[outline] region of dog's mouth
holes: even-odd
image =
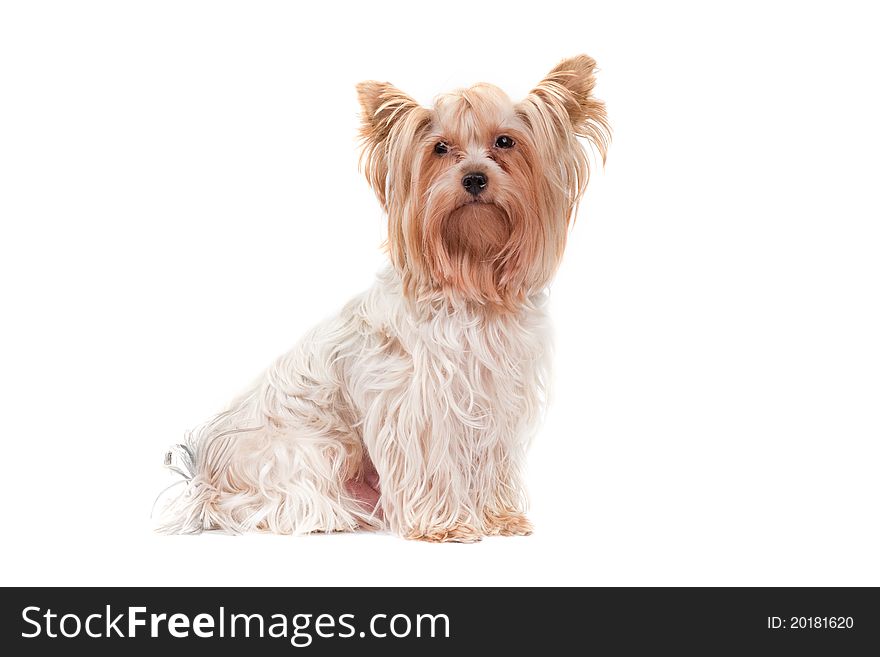
[[[443,242],[450,253],[468,253],[482,257],[498,255],[510,238],[512,229],[509,215],[503,208],[492,202],[477,198],[468,201],[451,212],[443,225]]]

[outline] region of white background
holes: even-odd
[[[277,584],[880,585],[878,502],[880,415],[880,238],[876,24],[853,3],[739,3],[724,11],[702,3],[408,2],[175,2],[7,2],[0,9],[0,273],[2,277],[2,584]],[[555,400],[530,458],[533,537],[485,540],[477,545],[426,545],[382,535],[161,537],[151,533],[150,507],[159,489],[173,481],[160,466],[165,447],[217,411],[305,330],[367,286],[382,263],[383,219],[357,168],[355,82],[372,78],[392,81],[425,104],[438,92],[487,79],[520,98],[561,58],[582,52],[595,56],[615,136],[605,170],[595,174],[551,296],[557,336]]]

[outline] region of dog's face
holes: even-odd
[[[589,175],[589,158],[577,137],[586,137],[604,160],[609,134],[604,105],[592,97],[595,63],[590,57],[580,56],[563,61],[521,102],[515,104],[496,86],[481,84],[436,98],[433,109],[425,108],[389,83],[365,82],[357,86],[363,112],[364,168],[368,179],[389,217],[388,246],[392,262],[402,277],[407,294],[418,298],[439,290],[454,299],[462,299],[501,311],[515,309],[528,295],[545,287],[557,268],[564,249],[568,226]]]

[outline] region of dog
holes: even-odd
[[[166,455],[166,466],[184,476],[184,487],[165,507],[159,531],[173,533],[268,531],[283,534],[385,529],[404,538],[435,542],[473,542],[490,535],[530,535],[523,471],[526,453],[546,401],[550,348],[545,292],[562,258],[568,231],[589,178],[592,151],[604,162],[611,135],[604,104],[594,97],[595,61],[582,54],[562,61],[521,101],[513,103],[501,89],[484,83],[437,97],[432,108],[424,107],[389,83],[369,81],[356,86],[362,112],[360,165],[387,216],[389,264],[369,290],[349,302],[336,316],[315,327],[227,409],[195,431]]]

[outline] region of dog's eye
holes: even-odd
[[[441,141],[434,145],[434,152],[439,155],[443,155],[448,153],[448,148],[447,144]]]
[[[503,149],[508,149],[513,147],[515,143],[511,137],[504,135],[497,137],[495,143],[495,147]]]

